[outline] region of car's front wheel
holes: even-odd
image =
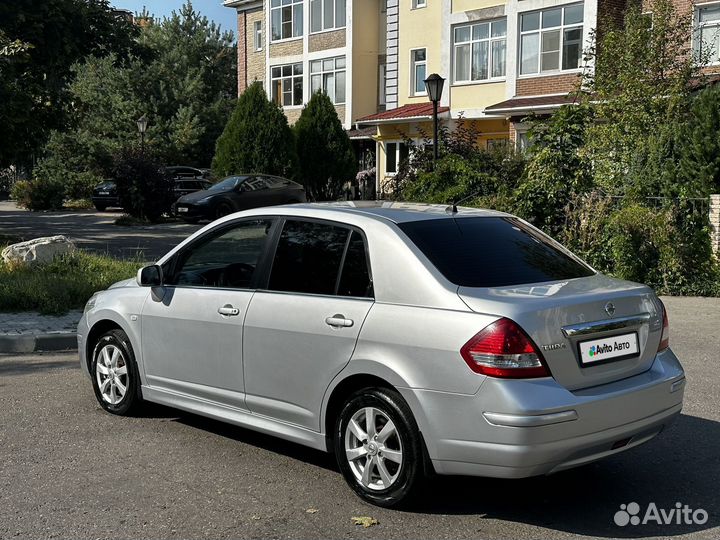
[[[107,209],[107,205],[99,203],[94,203],[94,205],[97,211],[102,212],[103,212]]]
[[[96,397],[100,405],[108,412],[119,415],[130,415],[139,407],[141,401],[139,376],[132,347],[126,333],[119,329],[114,329],[107,332],[100,337],[94,347],[91,366],[93,385]]]
[[[396,391],[384,388],[369,388],[358,391],[347,400],[337,419],[334,436],[334,448],[339,467],[349,485],[360,497],[373,504],[386,507],[407,503],[417,491],[424,478],[423,448],[419,430],[408,406]]]

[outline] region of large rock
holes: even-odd
[[[57,255],[69,253],[76,249],[74,242],[66,236],[60,235],[56,236],[39,238],[11,245],[2,250],[1,256],[5,263],[21,263],[32,264],[50,262]]]

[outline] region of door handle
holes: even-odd
[[[328,325],[336,328],[347,327],[353,327],[354,321],[350,319],[347,319],[343,316],[345,315],[337,314],[333,316],[325,318],[325,321]]]
[[[218,308],[218,313],[224,316],[235,316],[239,315],[240,311],[238,308],[236,308],[229,304],[227,304],[222,307]]]

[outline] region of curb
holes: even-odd
[[[59,333],[38,334],[0,335],[0,353],[24,353],[77,350],[78,346],[77,339],[77,334],[74,332],[57,332]]]

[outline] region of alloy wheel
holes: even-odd
[[[127,391],[128,383],[128,368],[126,359],[120,349],[113,344],[106,344],[98,353],[96,365],[96,377],[99,390],[103,400],[112,405],[116,405],[122,401]]]
[[[365,488],[376,491],[388,489],[397,479],[401,471],[403,460],[403,453],[402,444],[396,427],[392,420],[382,411],[374,407],[364,407],[356,412],[349,421],[345,433],[345,454],[351,470],[357,481],[361,483]]]

